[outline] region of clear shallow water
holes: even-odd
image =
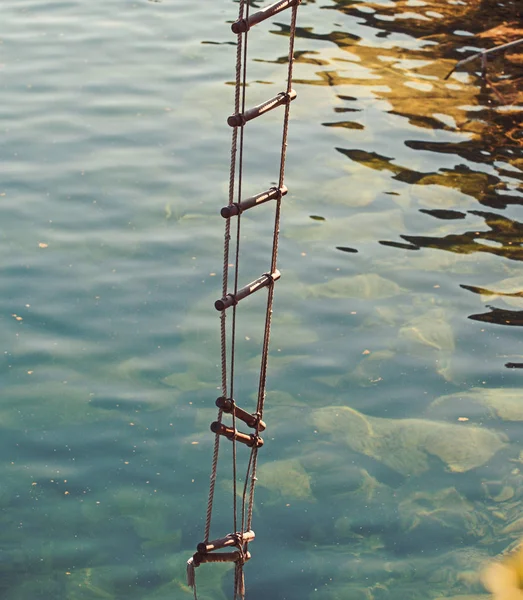
[[[485,47],[443,27],[431,4],[326,2],[301,6],[295,75],[298,98],[293,104],[280,260],[283,276],[277,289],[267,416],[269,427],[256,499],[254,557],[246,570],[250,598],[427,598],[481,592],[476,576],[481,561],[518,538],[520,424],[520,371],[505,364],[522,364],[520,239],[521,159],[517,114],[499,111],[474,74],[445,75],[463,54],[459,47]],[[234,49],[228,24],[238,9],[231,1],[208,3],[204,19],[194,2],[33,2],[6,0],[2,6],[1,209],[0,253],[3,266],[0,323],[3,343],[0,411],[2,432],[0,586],[3,598],[190,598],[183,586],[184,561],[202,536],[212,441],[207,425],[213,419],[218,370],[218,320],[212,304],[218,293],[223,222],[217,214],[226,197],[230,132],[224,122],[232,107]],[[426,440],[429,418],[467,427],[478,425],[508,436],[504,447],[465,472],[451,472],[452,461]],[[249,97],[252,104],[278,93],[286,73],[285,15],[250,35]],[[264,127],[250,127],[246,151],[246,193],[257,192],[277,177],[274,141],[280,116],[270,114]],[[243,221],[242,281],[267,269],[272,215],[262,209]],[[259,319],[262,297],[246,304],[239,334],[246,369],[237,384],[238,398],[252,395],[261,330]],[[351,435],[343,435],[314,410],[338,406],[394,421],[367,421],[381,439],[399,440],[398,420],[411,418],[403,444],[361,446],[360,418],[341,410]],[[225,450],[215,521],[217,535],[230,530],[228,454]],[[202,588],[202,598],[230,597],[230,577],[208,569],[211,593]],[[513,390],[515,408],[497,391],[491,397],[463,395],[476,388]],[[462,393],[431,408],[438,396]]]

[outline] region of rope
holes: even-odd
[[[216,433],[214,444],[207,511],[204,538],[205,543],[209,541],[215,487],[220,440],[220,436]],[[221,379],[222,395],[227,398],[227,355],[226,332],[226,311],[221,311],[220,324],[221,366]],[[230,248],[230,221],[228,218],[225,225],[222,278],[222,298],[227,294],[228,286],[228,275]],[[229,185],[229,205],[233,204],[235,187],[235,173],[237,150],[238,129],[233,127],[231,147]],[[236,72],[235,95],[235,113],[239,113],[240,105],[241,72],[242,54],[242,36],[238,34],[237,39]],[[245,0],[240,0],[239,7],[238,19],[243,19]],[[217,421],[221,423],[223,412],[220,408]],[[233,337],[231,349],[234,353],[234,339]],[[242,127],[241,148],[243,145],[243,129]],[[234,321],[235,313],[232,315]],[[235,368],[231,364],[231,369]]]
[[[248,32],[244,33],[243,56],[241,40],[243,35],[238,34],[238,47],[236,67],[235,114],[239,114],[239,106],[236,105],[240,87],[241,89],[241,113],[245,113],[246,99],[246,73]],[[230,393],[233,407],[232,416],[232,429],[236,435],[236,420],[234,408],[234,372],[235,364],[236,324],[237,311],[235,304],[232,309],[231,346]],[[236,439],[234,434],[232,441],[233,501],[233,532],[238,532],[237,519],[237,448]],[[241,226],[240,213],[237,217],[235,262],[234,287],[234,296],[236,297],[238,291],[239,271],[239,261]],[[244,599],[244,586],[243,561],[237,561],[235,572],[234,600],[238,597]],[[244,136],[244,125],[240,129],[240,143],[238,165],[238,184],[237,201],[241,202],[242,192]],[[240,1],[240,19],[244,14],[244,0]],[[249,17],[249,5],[248,2],[245,11],[245,18]]]
[[[220,437],[217,433],[215,437],[212,465],[210,480],[210,484],[208,504],[207,509],[205,530],[204,539],[205,543],[209,542],[210,528],[211,524],[213,503],[216,479],[219,450]],[[221,422],[223,413],[223,411],[219,409],[217,421]]]
[[[248,37],[246,32],[243,47],[243,57],[240,51],[237,56],[237,65],[236,94],[238,94],[238,90],[241,86],[241,113],[245,113],[246,99],[246,77],[247,47]],[[236,421],[234,409],[234,380],[236,329],[236,315],[237,317],[236,305],[234,305],[233,310],[231,334],[231,350],[230,395],[233,403],[232,426],[235,434],[236,432]],[[232,451],[233,455],[233,532],[237,531],[237,458],[237,448],[234,436],[232,442],[233,447]],[[239,271],[239,259],[241,227],[241,216],[240,213],[237,218],[236,244],[235,261],[234,296],[236,296],[238,291]],[[238,167],[238,188],[237,201],[240,202],[242,193],[243,169],[244,129],[243,124],[240,129],[240,143]],[[245,12],[245,18],[249,17],[249,4],[247,4]],[[241,33],[238,36],[240,46]],[[238,109],[234,114],[238,114]]]
[[[251,530],[252,523],[258,458],[258,437],[265,404],[269,349],[274,297],[274,281],[270,280],[268,289],[257,398],[256,425],[243,486],[241,501],[241,528],[238,530],[237,465],[236,420],[234,393],[236,341],[237,300],[232,306],[230,354],[227,350],[227,336],[226,309],[222,310],[220,320],[221,384],[222,396],[229,399],[232,404],[232,435],[232,439],[233,503],[233,531],[237,538],[234,542],[238,549],[238,557],[235,561],[234,588],[234,600],[245,599],[244,565],[249,555],[247,549],[249,541],[244,539],[244,532]],[[232,206],[235,200],[240,204],[242,197],[244,142],[244,121],[242,116],[242,125],[233,127],[231,146],[228,202]],[[278,189],[282,189],[284,181],[291,93],[297,11],[300,0],[292,5],[288,61],[286,99],[284,112]],[[248,25],[237,36],[235,96],[234,101],[235,115],[244,115],[246,106]],[[205,528],[204,543],[208,545],[210,534],[221,435],[216,432],[214,445]],[[282,196],[281,192],[276,199],[270,273],[275,273],[277,264]],[[228,295],[228,275],[230,255],[231,230],[230,219],[226,218],[224,244],[222,299]],[[238,294],[241,222],[240,211],[237,215],[236,237],[235,241],[233,298]],[[246,0],[239,0],[238,22],[249,23],[249,4]],[[192,557],[187,564],[187,578],[197,600],[195,578],[195,565]],[[217,420],[221,424],[224,410],[219,408]],[[258,13],[251,18],[256,23]],[[228,355],[231,356],[228,370]]]
[[[274,292],[274,285],[269,286],[265,323],[264,339],[260,371],[257,411],[262,419],[266,393],[266,384],[270,335],[272,316],[272,311]],[[294,45],[298,3],[292,7],[288,61],[287,86],[286,95],[291,93],[294,51]],[[283,125],[279,180],[278,186],[279,190],[283,186],[285,170],[290,102],[288,101],[285,106]],[[281,213],[281,195],[276,201],[276,206],[273,237],[273,241],[271,263],[271,274],[276,270],[277,259],[279,246],[280,217]]]

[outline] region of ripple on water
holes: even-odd
[[[448,74],[458,61],[501,40],[482,29],[495,26],[503,15],[464,3],[410,0],[350,3],[332,0],[324,7],[305,2],[300,10],[294,83],[299,99],[292,105],[280,259],[269,371],[268,426],[255,502],[256,547],[246,575],[252,599],[284,594],[285,598],[421,598],[480,594],[479,563],[512,543],[514,499],[483,490],[517,490],[520,438],[517,420],[508,425],[498,400],[518,391],[520,358],[520,239],[521,168],[516,67],[509,63],[505,79],[498,79],[495,61],[486,88],[473,68]],[[239,7],[233,2],[209,3],[204,16],[194,2],[4,0],[2,51],[2,161],[0,253],[3,259],[1,444],[1,448],[2,598],[154,598],[191,596],[184,583],[185,562],[202,535],[213,438],[208,431],[219,389],[219,319],[212,302],[221,295],[223,223],[218,210],[227,203],[230,130],[224,122],[232,110],[235,49],[229,26]],[[248,105],[280,92],[286,77],[287,14],[249,33]],[[281,114],[273,112],[262,125],[250,122],[245,134],[244,195],[255,193],[277,180]],[[247,408],[254,402],[263,328],[262,297],[250,299],[239,312],[235,395]],[[272,224],[270,204],[242,217],[240,284],[267,270]],[[510,438],[484,466],[465,435],[441,448],[429,420],[437,416],[440,427],[461,428],[499,442],[506,429]],[[368,436],[356,440],[323,432],[311,415],[331,412],[335,406],[369,424]],[[217,487],[215,533],[230,531],[230,474],[224,466]],[[203,576],[201,592],[230,598],[232,575],[219,567]],[[515,14],[516,3],[507,1],[504,10]]]

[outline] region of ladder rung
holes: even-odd
[[[255,531],[249,530],[242,533],[232,533],[225,536],[225,537],[213,540],[206,543],[202,542],[197,545],[197,552],[202,555],[204,555],[215,550],[237,545],[238,547],[244,543],[253,541],[255,537]],[[217,556],[223,556],[223,554],[219,555]]]
[[[236,562],[240,560],[240,551],[235,551],[233,552],[229,552],[213,554],[203,554],[196,552],[192,557],[195,568],[196,567],[203,563],[230,562]],[[244,554],[244,562],[248,561],[251,557],[251,553],[247,551]]]
[[[240,419],[250,427],[256,429],[260,432],[266,430],[266,424],[258,416],[251,414],[237,406],[231,399],[222,396],[216,399],[216,406],[222,409],[225,413],[230,414],[234,413],[235,417]]]
[[[238,304],[239,301],[257,291],[272,284],[274,282],[279,279],[281,275],[279,271],[275,270],[273,274],[265,273],[260,277],[239,290],[236,294],[228,294],[224,298],[220,299],[215,302],[215,307],[218,311],[222,311],[231,306]]]
[[[223,218],[228,218],[240,214],[248,209],[273,199],[278,199],[287,194],[288,190],[284,184],[281,188],[273,187],[268,190],[243,200],[238,203],[233,203],[222,208],[220,213]]]
[[[290,7],[300,3],[300,0],[278,0],[278,1],[270,5],[251,15],[246,19],[241,19],[232,24],[231,29],[235,34],[246,33],[252,26],[261,22]]]
[[[249,121],[277,107],[287,103],[295,99],[297,95],[295,90],[291,89],[289,93],[285,92],[281,92],[274,97],[256,106],[246,110],[243,114],[235,114],[228,117],[227,122],[229,126],[234,127],[242,126]]]
[[[256,435],[252,434],[246,434],[239,432],[216,421],[212,423],[210,427],[212,432],[226,437],[232,441],[233,439],[250,447],[260,447],[264,444],[263,439]]]

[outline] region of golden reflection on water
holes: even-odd
[[[458,61],[479,49],[497,45],[523,33],[510,23],[520,18],[516,2],[507,1],[501,14],[495,2],[406,0],[375,2],[334,0],[325,5],[307,0],[320,10],[337,11],[358,21],[354,31],[300,27],[297,36],[302,44],[295,55],[298,93],[332,92],[329,118],[322,117],[322,126],[341,140],[333,153],[346,164],[344,177],[313,182],[336,218],[314,211],[306,227],[287,236],[299,243],[328,243],[347,255],[362,254],[370,242],[390,248],[390,256],[382,257],[376,273],[341,274],[330,281],[306,285],[300,295],[319,305],[344,301],[370,305],[381,299],[355,335],[376,326],[375,348],[363,350],[361,362],[349,373],[320,374],[314,381],[333,392],[322,401],[346,400],[347,390],[388,384],[388,369],[400,370],[401,356],[410,354],[408,364],[429,365],[455,394],[440,397],[434,404],[450,403],[460,407],[457,421],[466,422],[481,413],[480,426],[499,412],[498,402],[508,399],[497,390],[481,386],[468,391],[470,405],[462,403],[466,382],[453,362],[460,331],[449,318],[449,302],[433,272],[444,271],[470,278],[455,285],[465,298],[485,302],[488,309],[468,316],[474,321],[507,326],[523,326],[523,279],[517,270],[523,257],[523,226],[509,210],[522,203],[523,179],[521,120],[520,65],[512,54],[489,61],[487,79],[481,78],[479,62],[445,77]],[[332,580],[313,598],[436,598],[440,587],[454,598],[485,598],[477,576],[484,561],[521,534],[520,505],[523,477],[503,439],[503,457],[483,472],[493,477],[480,499],[467,489],[456,489],[457,477],[437,491],[420,491],[420,474],[429,468],[428,458],[450,451],[463,452],[450,442],[460,439],[453,422],[447,431],[449,443],[433,448],[434,422],[430,419],[380,419],[337,405],[313,411],[314,433],[326,434],[336,446],[327,446],[326,455],[339,456],[339,443],[387,467],[387,486],[362,469],[361,496],[347,492],[347,473],[340,470],[341,494],[321,494],[327,523],[306,529],[302,540],[314,543],[314,566],[322,573],[321,563],[335,538],[337,556],[347,549],[338,540],[352,544],[337,580]],[[324,467],[316,439],[308,450],[301,445],[295,454],[311,462],[305,469],[298,462],[278,461],[264,477],[267,506],[278,500],[281,489],[307,503],[332,469]],[[414,272],[427,291],[413,299],[407,296],[412,292],[384,274]],[[489,284],[476,281],[484,264],[490,269],[496,259],[505,260]],[[406,561],[385,563],[381,548],[411,555]],[[417,560],[415,549],[429,546],[436,539],[433,557]],[[503,357],[507,368],[522,368],[521,357],[516,354]],[[446,463],[454,473],[469,470],[453,458]],[[374,535],[378,526],[365,520],[378,513],[385,529]],[[295,106],[292,115],[306,113],[309,120],[314,108]],[[340,506],[350,507],[333,524],[329,510],[339,516]],[[395,475],[405,475],[406,481],[392,490]],[[272,60],[256,60],[282,65],[288,60],[284,55]],[[474,458],[480,457],[484,442],[472,447]],[[275,35],[288,35],[288,28],[278,23]],[[519,389],[503,389],[519,400]],[[370,121],[377,114],[383,131]],[[387,336],[393,329],[398,337],[389,343]],[[280,483],[290,472],[293,482]],[[387,200],[376,202],[378,190]],[[399,514],[382,516],[389,508]],[[362,569],[371,571],[374,584]],[[387,527],[398,520],[401,528]],[[512,420],[522,422],[520,411]]]
[[[523,261],[523,224],[514,217],[495,212],[522,204],[523,192],[523,74],[522,45],[501,53],[489,54],[486,70],[482,73],[479,59],[458,69],[446,78],[457,62],[479,51],[523,38],[523,2],[511,1],[405,0],[366,2],[351,0],[334,0],[320,9],[340,12],[358,26],[352,31],[317,32],[305,26],[299,30],[298,37],[312,41],[314,50],[298,52],[296,61],[305,65],[318,67],[313,76],[297,77],[294,83],[334,88],[334,118],[321,124],[339,132],[344,142],[352,140],[355,146],[335,148],[339,153],[369,170],[382,173],[388,181],[393,180],[412,186],[410,196],[423,198],[423,189],[456,191],[462,199],[467,196],[489,210],[469,210],[470,204],[456,201],[456,195],[442,193],[438,203],[417,210],[436,219],[454,224],[428,234],[410,235],[398,233],[399,239],[382,239],[380,243],[400,251],[430,248],[461,255],[492,255],[513,261]],[[421,139],[404,139],[407,148],[432,155],[430,165],[445,165],[426,171],[427,161],[403,164],[402,159],[362,147],[351,139],[354,133],[368,130],[364,114],[369,104],[379,105],[386,114],[408,120],[407,136],[415,137],[418,129]],[[470,315],[470,319],[505,325],[523,326],[523,312],[504,307],[490,307],[488,312]],[[477,286],[463,284],[462,288],[481,295]],[[523,282],[510,292],[517,296],[523,293]],[[430,137],[430,132],[447,132],[446,137]],[[280,25],[280,34],[287,34],[286,26]],[[370,33],[361,36],[362,26]],[[478,219],[484,221],[484,226],[478,228]],[[499,293],[495,299],[508,297]],[[433,155],[442,155],[438,162]],[[372,144],[377,149],[384,145]]]

